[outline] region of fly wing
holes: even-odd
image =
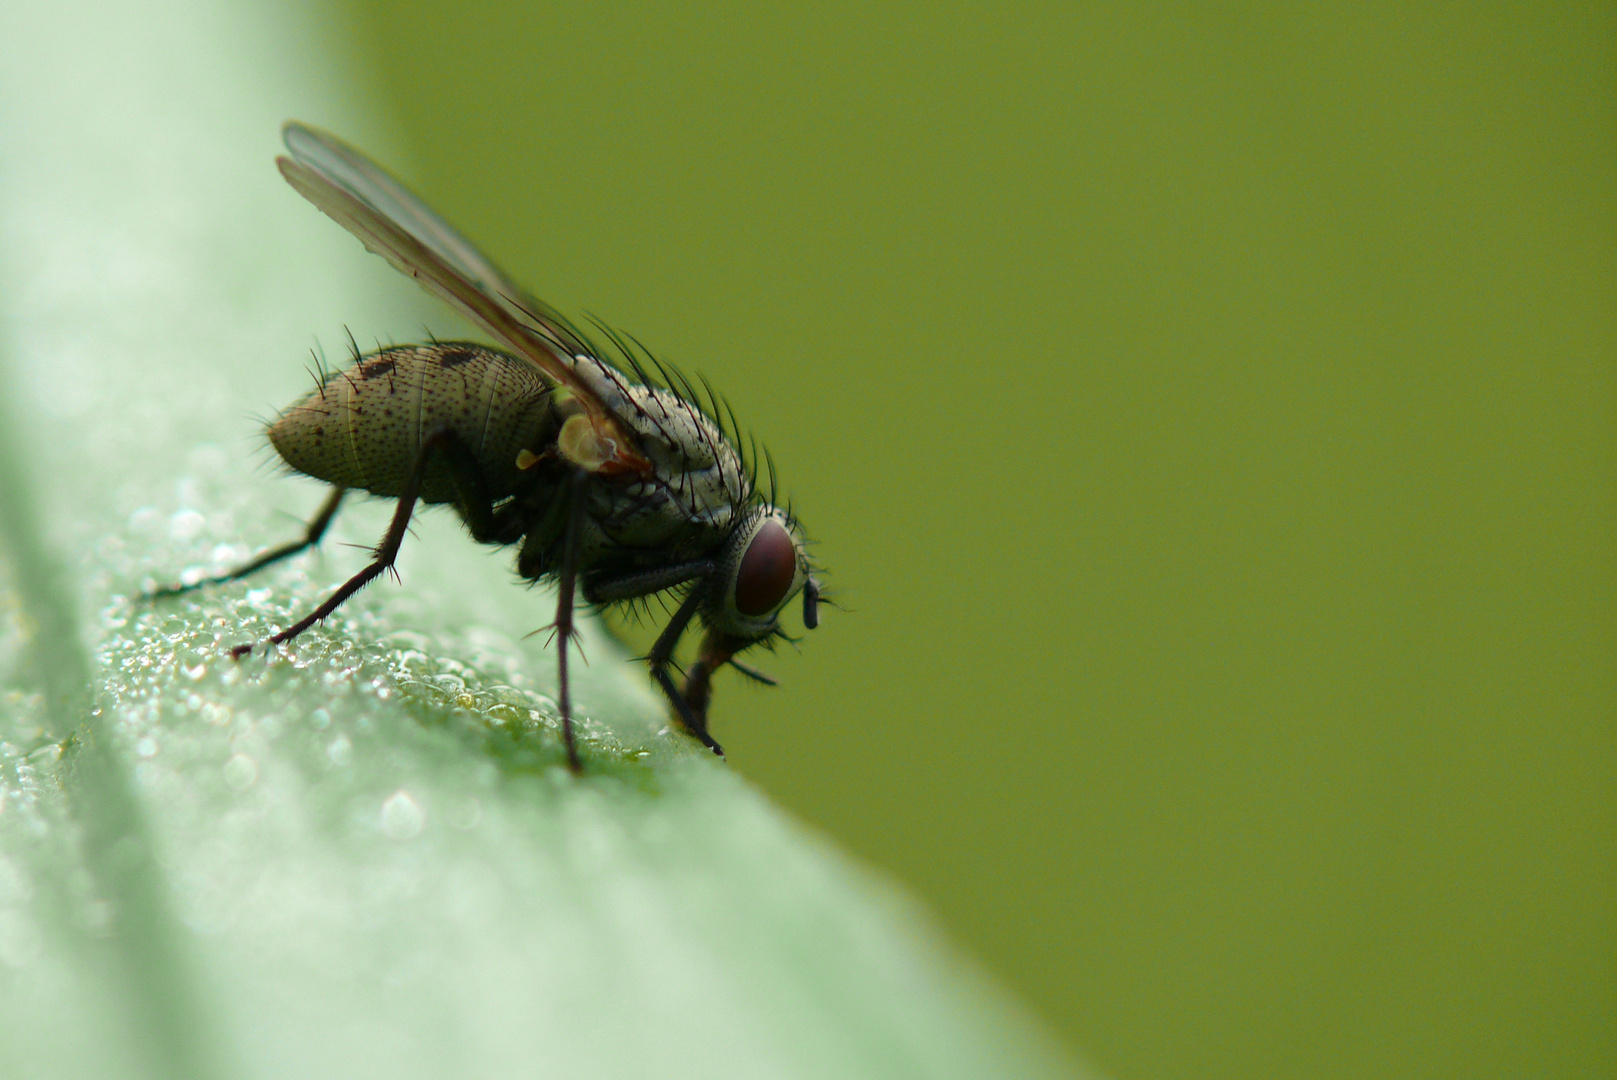
[[[605,418],[609,412],[599,396],[575,373],[573,356],[594,354],[554,311],[516,286],[459,232],[375,162],[331,134],[293,121],[283,126],[283,138],[291,156],[276,159],[283,176],[304,197],[360,239],[369,248],[543,370],[551,378],[570,389],[596,418]]]

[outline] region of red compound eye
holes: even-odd
[[[767,615],[783,602],[796,578],[798,566],[797,547],[790,533],[778,520],[770,519],[764,523],[751,540],[743,557],[736,577],[735,596],[736,609],[743,615],[755,618]]]

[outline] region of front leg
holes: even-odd
[[[700,704],[694,704],[689,695],[680,692],[667,670],[679,640],[717,580],[721,567],[711,560],[694,560],[611,579],[593,581],[587,587],[587,597],[591,602],[606,603],[651,595],[688,582],[694,582],[690,592],[654,644],[646,657],[653,677],[672,704],[682,725],[719,756],[723,757],[723,749],[707,731],[705,680]]]
[[[678,641],[716,583],[716,577],[710,574],[695,583],[667,626],[658,637],[647,656],[652,674],[674,707],[680,721],[689,731],[718,756],[723,757],[725,752],[708,731],[706,720],[706,699],[696,706],[680,691],[667,671]]]
[[[721,667],[728,663],[750,677],[769,685],[775,685],[773,679],[736,662],[734,658],[735,654],[753,643],[753,639],[741,638],[710,629],[705,635],[696,660],[690,665],[682,695],[687,710],[692,714],[701,717],[704,725],[712,691],[711,677]]]

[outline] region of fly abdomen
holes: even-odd
[[[549,384],[533,363],[480,345],[448,342],[387,348],[360,358],[352,367],[330,374],[316,390],[287,410],[267,429],[272,446],[294,470],[330,483],[383,496],[399,496],[424,438],[440,426],[450,428],[475,458],[489,498],[497,500],[514,493],[523,475],[516,462],[522,451],[536,452],[555,435]],[[419,496],[428,503],[453,502],[456,494],[444,462],[430,461]]]

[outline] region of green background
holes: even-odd
[[[340,29],[407,138],[398,169],[541,297],[629,329],[661,355],[709,375],[772,450],[840,602],[800,651],[767,660],[781,690],[721,684],[714,722],[736,771],[926,897],[952,930],[1088,1057],[1115,1076],[1610,1076],[1617,1068],[1614,974],[1614,357],[1617,352],[1617,152],[1612,5],[707,5],[349,2]]]

